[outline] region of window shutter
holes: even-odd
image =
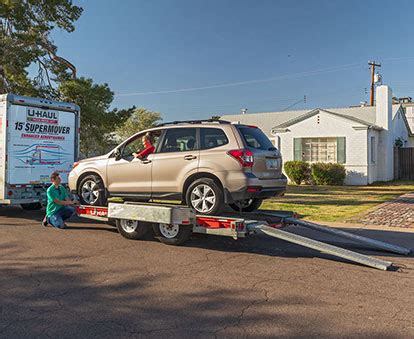
[[[346,163],[346,138],[344,137],[337,137],[337,162],[342,164]]]
[[[294,138],[294,160],[302,160],[302,139],[300,138]]]

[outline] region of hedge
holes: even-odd
[[[304,161],[300,161],[296,160],[297,161],[289,161],[285,162],[284,167],[285,172],[289,179],[293,182],[298,185],[300,185],[303,181],[308,182],[310,177],[310,167],[308,163]]]
[[[346,175],[346,171],[344,165],[336,163],[314,163],[311,167],[311,174],[313,181],[316,185],[343,185]]]

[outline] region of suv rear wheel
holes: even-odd
[[[207,178],[201,178],[193,182],[188,188],[186,194],[186,199],[187,205],[193,209],[196,213],[208,215],[213,215],[218,214],[222,210],[223,204],[223,191],[219,186],[213,179]]]
[[[237,211],[248,212],[252,212],[258,209],[262,203],[264,199],[252,198],[250,199],[246,199],[234,202],[228,205],[234,210]]]
[[[82,179],[78,187],[77,193],[79,197],[81,204],[85,205],[100,206],[106,206],[107,200],[105,194],[105,188],[103,183],[100,177],[96,175],[89,175]]]

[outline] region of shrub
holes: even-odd
[[[302,181],[309,181],[310,175],[310,168],[308,163],[304,161],[287,161],[284,165],[284,169],[286,174],[291,181],[298,185],[300,185]]]
[[[346,173],[344,165],[335,163],[314,163],[311,167],[311,175],[313,180],[316,185],[343,185],[346,175]]]

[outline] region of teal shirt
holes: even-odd
[[[65,188],[61,184],[57,189],[53,183],[47,190],[47,204],[46,213],[47,217],[49,217],[53,215],[59,210],[64,207],[63,205],[59,205],[54,202],[55,199],[62,200],[66,200],[64,199],[68,196]]]

